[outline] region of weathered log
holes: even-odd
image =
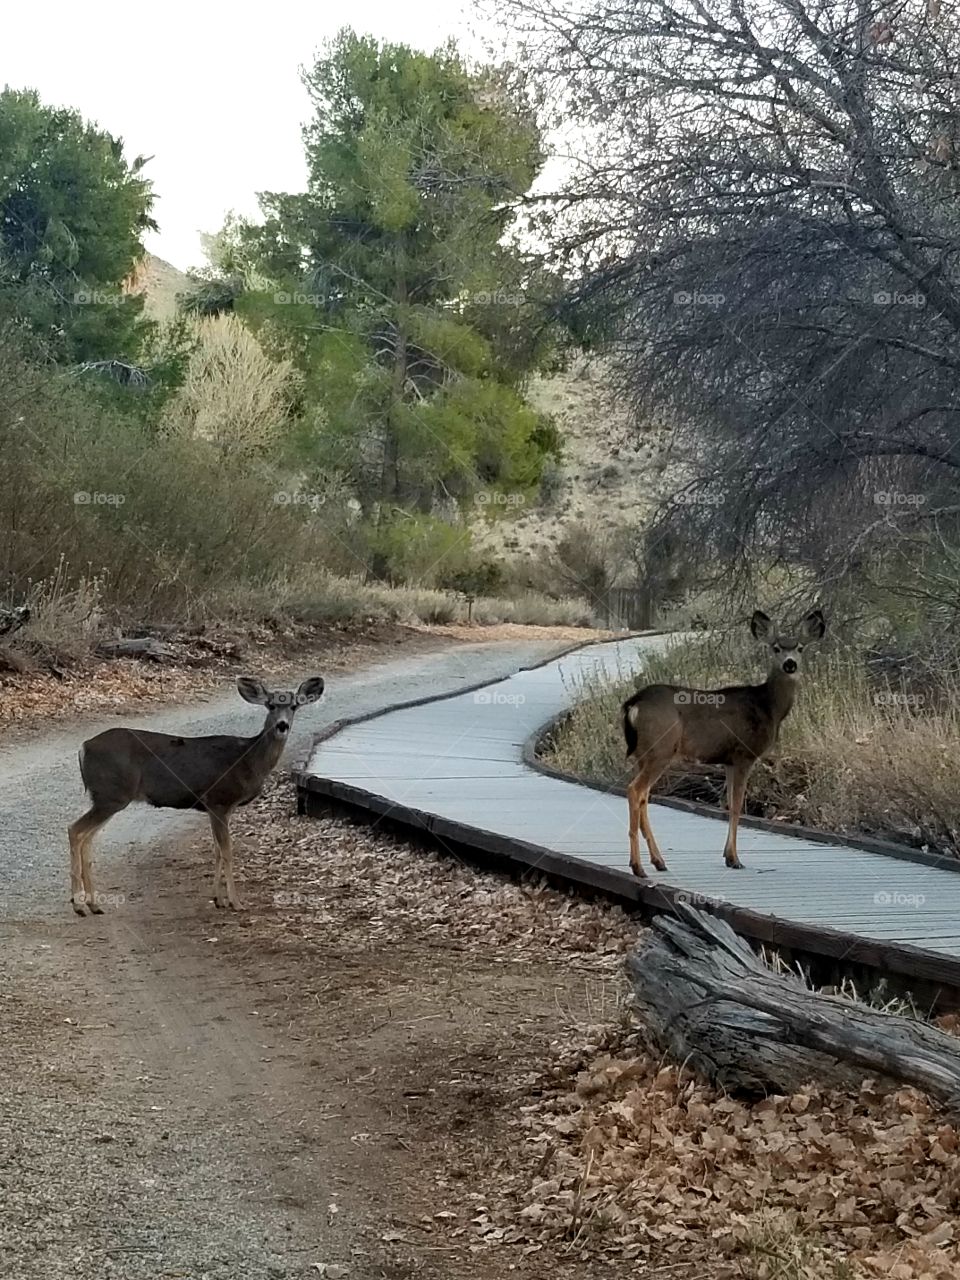
[[[10,608],[0,605],[0,635],[9,635],[23,627],[30,620],[31,612],[29,606],[21,606]]]
[[[726,922],[683,905],[682,918],[656,917],[648,943],[627,959],[642,1031],[652,1052],[665,1053],[711,1083],[730,1091],[750,1094],[793,1093],[812,1080],[827,1086],[859,1087],[865,1077],[916,1086],[960,1113],[960,1041],[924,1022],[884,1013],[853,1001],[812,991],[795,975],[773,973]]]
[[[151,637],[133,637],[101,642],[96,650],[103,657],[135,657],[160,662],[173,656],[171,650]]]

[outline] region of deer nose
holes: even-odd
[[[281,721],[277,723],[276,728],[277,732],[282,735],[286,734],[288,731],[290,726],[285,722]]]
[[[796,672],[798,668],[797,661],[791,658],[786,658],[783,663],[783,671],[788,674],[792,674]]]

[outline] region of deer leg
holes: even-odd
[[[215,866],[213,892],[213,900],[215,907],[220,908],[222,904],[222,868],[223,862],[221,850],[219,842],[216,837],[216,833],[214,830],[215,846]],[[213,821],[211,818],[211,823],[213,826]]]
[[[640,861],[638,829],[640,805],[637,786],[642,780],[638,777],[631,781],[627,788],[627,794],[629,814],[628,824],[630,855],[630,867],[633,874],[639,877],[645,877]]]
[[[210,811],[211,826],[217,849],[217,862],[215,875],[214,900],[216,907],[227,905],[235,911],[243,907],[237,895],[233,879],[232,856],[232,844],[228,826],[231,810]],[[221,869],[226,888],[226,903],[224,903],[221,890]]]
[[[662,871],[667,869],[651,828],[648,812],[648,801],[651,788],[666,769],[669,761],[653,761],[641,758],[637,775],[627,788],[630,817],[630,866],[634,875],[644,876],[639,855],[638,825],[642,832],[654,867]]]
[[[640,798],[639,813],[640,826],[649,851],[651,862],[658,871],[666,871],[667,867],[653,834],[649,818],[649,785]]]
[[[87,906],[92,914],[102,914],[103,910],[97,901],[92,879],[92,870],[90,858],[90,845],[96,833],[120,809],[114,808],[104,809],[95,804],[68,828],[71,862],[71,904],[77,914],[83,916]]]
[[[724,848],[724,859],[727,866],[736,869],[741,869],[743,865],[737,853],[737,834],[739,819],[743,804],[748,776],[754,761],[748,761],[726,766],[729,823],[727,839]]]

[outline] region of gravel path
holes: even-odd
[[[327,1276],[329,1280],[378,1280],[386,1274],[357,1244],[377,1212],[375,1184],[367,1198],[344,1186],[325,1154],[365,1119],[355,1090],[306,1077],[276,1018],[262,1016],[261,997],[278,1000],[277,984],[290,979],[254,943],[225,966],[216,955],[217,931],[227,927],[202,894],[169,874],[168,851],[207,833],[203,817],[137,808],[118,816],[101,836],[94,864],[98,889],[125,899],[102,917],[77,919],[68,907],[66,826],[83,805],[76,755],[80,741],[116,721],[115,716],[0,751],[0,1274],[22,1280],[114,1276],[132,1280]],[[301,712],[285,763],[299,759],[317,728],[339,716],[508,673],[563,646],[541,642],[517,646],[465,645],[336,677],[319,709]],[[232,690],[203,703],[170,708],[125,722],[185,733],[254,732],[257,719]],[[237,852],[242,893],[243,842]]]

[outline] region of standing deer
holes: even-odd
[[[737,854],[737,832],[748,776],[757,760],[777,744],[780,726],[794,704],[800,670],[800,656],[806,643],[821,639],[826,629],[821,610],[812,611],[801,621],[796,636],[777,634],[769,616],[758,610],[753,614],[750,625],[754,637],[769,646],[773,660],[766,681],[759,685],[733,686],[709,692],[672,685],[649,685],[623,703],[623,724],[628,760],[632,758],[637,772],[628,787],[630,867],[636,876],[645,876],[640,863],[638,825],[643,834],[653,866],[662,872],[667,868],[650,827],[648,807],[650,790],[675,759],[725,765],[729,827],[723,855],[727,867],[738,869],[743,866]]]
[[[79,754],[81,776],[92,806],[68,828],[71,859],[71,903],[76,914],[85,915],[85,905],[94,914],[102,913],[92,884],[89,847],[95,834],[108,820],[136,800],[159,808],[200,809],[209,815],[216,848],[214,902],[217,907],[225,905],[222,896],[222,878],[226,884],[226,902],[235,910],[242,907],[234,887],[229,819],[235,808],[255,800],[280,757],[298,707],[319,700],[325,687],[322,677],[304,679],[296,692],[268,691],[261,681],[240,676],[236,684],[242,699],[267,708],[263,729],[252,738],[225,735],[185,738],[148,731],[114,727],[84,742]]]

